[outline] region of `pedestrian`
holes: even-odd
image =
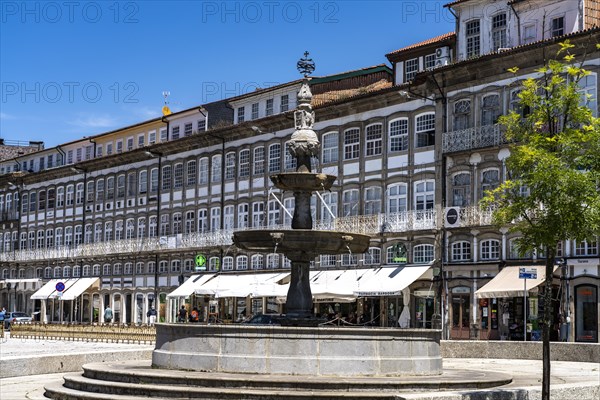
[[[184,322],[186,321],[187,313],[187,311],[184,305],[182,305],[180,310],[179,311],[179,316],[178,321],[183,323]]]
[[[113,312],[109,305],[107,306],[104,311],[104,322],[107,323],[111,323],[113,318]]]
[[[0,310],[0,329],[2,329],[2,325],[4,322],[5,317],[6,313],[5,309],[3,306]]]
[[[154,325],[156,321],[157,315],[157,313],[154,306],[152,306],[150,310],[147,312],[147,316],[149,319],[149,325]]]

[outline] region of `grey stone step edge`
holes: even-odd
[[[372,377],[350,378],[310,377],[282,375],[252,375],[220,373],[208,373],[189,371],[151,369],[148,363],[146,369],[143,362],[105,363],[91,363],[83,366],[83,376],[91,379],[136,384],[159,383],[165,385],[226,388],[269,389],[347,391],[370,391],[374,390],[392,392],[418,390],[429,390],[433,391],[444,390],[477,389],[496,387],[512,383],[512,377],[507,374],[495,372],[460,370],[453,370],[449,373],[436,376],[406,377]]]

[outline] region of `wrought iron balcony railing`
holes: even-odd
[[[443,133],[443,153],[450,153],[497,146],[508,143],[503,131],[497,123],[493,125],[488,125],[475,127],[449,132]]]

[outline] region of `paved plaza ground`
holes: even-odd
[[[127,360],[131,354],[149,354],[153,347],[148,345],[87,342],[78,342],[55,340],[34,340],[2,338],[0,344],[0,399],[5,400],[36,399],[45,399],[43,386],[48,383],[60,381],[67,370],[76,371],[81,367],[73,362],[69,365],[63,365],[64,371],[59,373],[52,373],[6,377],[13,374],[15,368],[22,368],[24,361],[42,367],[46,362],[52,363],[55,358],[79,355],[108,356],[113,360]],[[542,362],[535,360],[486,359],[469,359],[447,358],[443,360],[445,369],[493,370],[513,375],[513,382],[501,389],[512,390],[526,389],[527,394],[523,399],[533,400],[541,398],[541,388]],[[553,361],[551,382],[553,398],[569,400],[597,400],[600,396],[600,365],[593,363],[584,363]],[[425,399],[437,400],[458,398],[451,392],[432,392],[430,393],[402,393],[402,399]]]

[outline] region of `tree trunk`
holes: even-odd
[[[545,277],[543,297],[544,311],[542,329],[543,351],[542,400],[550,400],[550,378],[551,372],[550,349],[550,333],[552,313],[551,307],[553,271],[555,260],[555,252],[549,245],[547,248],[547,253]]]

